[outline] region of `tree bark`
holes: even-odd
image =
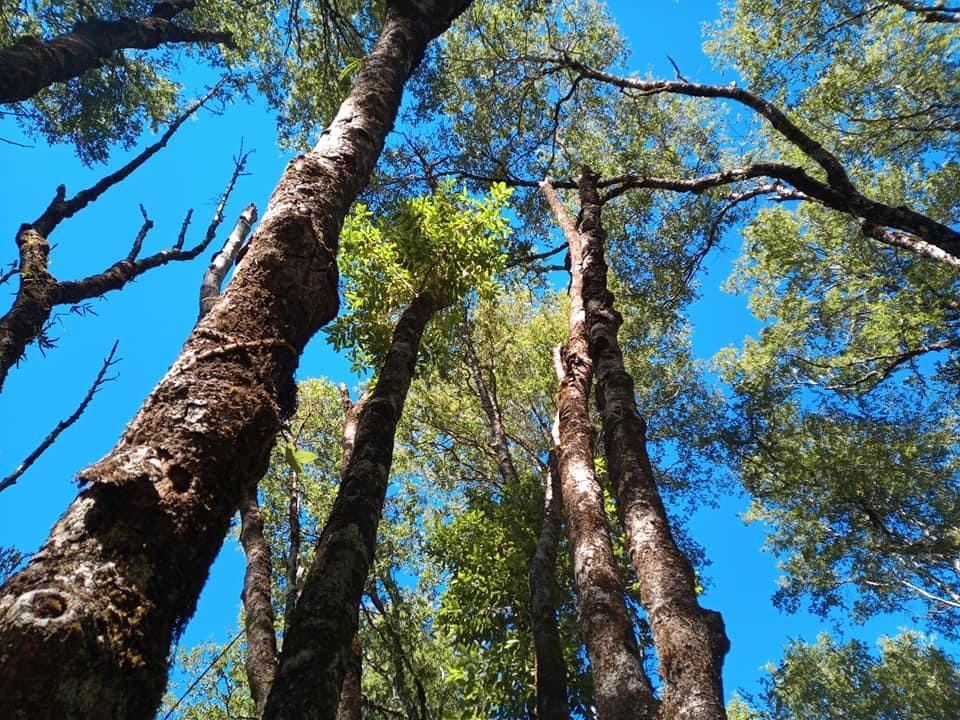
[[[561,516],[559,484],[555,453],[550,452],[548,467],[548,480],[545,490],[544,513],[535,551],[529,562],[528,583],[531,600],[531,616],[536,668],[537,716],[538,720],[569,720],[567,670],[558,628],[555,605],[557,552],[561,530]],[[491,446],[496,456],[500,475],[504,481],[519,485],[520,481],[508,444],[501,409],[494,390],[487,385],[468,328],[463,333],[467,361],[488,422],[491,436]]]
[[[300,491],[299,476],[296,471],[291,470],[290,475],[288,510],[288,544],[285,571],[286,586],[285,591],[284,618],[284,637],[290,627],[293,611],[299,594],[301,534],[300,517]]]
[[[604,257],[606,236],[601,223],[601,205],[597,188],[597,176],[585,167],[578,182],[581,207],[576,229],[582,244],[582,291],[590,356],[596,373],[596,401],[603,420],[604,448],[621,524],[625,531],[632,563],[639,581],[641,601],[648,615],[659,660],[663,688],[661,716],[673,720],[721,720],[726,719],[721,675],[723,658],[730,645],[719,613],[701,608],[697,600],[694,571],[674,540],[646,450],[645,423],[637,410],[633,380],[625,369],[617,336],[622,320],[607,286],[607,267]]]
[[[535,552],[529,563],[529,586],[531,597],[531,612],[536,664],[537,704],[537,720],[569,720],[570,716],[567,687],[567,671],[557,622],[556,601],[556,563],[561,531],[561,488],[556,453],[551,450],[548,460],[547,481],[545,487],[544,512]]]
[[[600,720],[620,720],[657,717],[657,704],[650,683],[643,670],[641,657],[625,603],[623,587],[616,564],[604,510],[603,493],[596,476],[594,461],[595,432],[588,411],[593,369],[588,350],[582,294],[582,251],[578,234],[564,227],[570,249],[571,265],[570,317],[567,341],[558,358],[557,371],[560,382],[556,446],[563,504],[568,523],[574,574],[580,607],[580,620],[590,662]],[[543,187],[552,207],[560,204],[551,186],[546,181]]]
[[[86,488],[52,529],[50,537],[22,571],[0,588],[0,692],[8,716],[15,719],[152,718],[164,690],[170,645],[192,615],[197,598],[236,509],[264,474],[281,419],[292,412],[295,395],[294,371],[306,341],[337,312],[336,245],[344,217],[370,173],[399,107],[404,83],[423,56],[428,42],[468,5],[468,0],[388,4],[383,32],[358,73],[356,84],[314,149],[289,164],[229,288],[192,333],[179,357],[127,428],[116,447],[104,459],[78,474]]]
[[[359,637],[355,634],[351,644],[349,657],[347,661],[335,720],[362,720],[362,689],[361,685],[362,673],[362,658]]]
[[[271,585],[272,569],[270,547],[263,533],[264,519],[256,498],[253,494],[241,508],[241,529],[240,538],[247,562],[242,595],[247,643],[246,662],[246,672],[251,694],[257,708],[258,716],[262,714],[268,693],[276,673],[277,659],[277,649],[274,612],[271,597]]]
[[[230,33],[183,27],[171,21],[176,15],[195,6],[194,0],[166,0],[155,5],[150,15],[143,18],[125,18],[109,21],[93,18],[78,22],[70,33],[48,40],[30,36],[20,38],[9,47],[0,49],[0,103],[11,103],[28,99],[53,83],[67,81],[99,66],[113,54],[124,49],[154,49],[166,43],[220,43],[232,48],[236,46]]]
[[[321,720],[335,716],[352,639],[357,631],[359,606],[367,576],[374,559],[377,528],[383,508],[392,458],[395,434],[412,377],[424,328],[441,304],[430,294],[421,294],[404,311],[397,324],[386,359],[378,375],[376,386],[360,410],[354,446],[329,518],[321,534],[310,569],[303,585],[283,644],[277,676],[269,697],[264,716],[265,720]]]
[[[221,251],[215,254],[210,263],[201,283],[199,317],[203,317],[212,307],[221,294],[221,287],[228,271],[237,260],[249,232],[257,217],[257,209],[255,204],[249,204],[242,212]]]

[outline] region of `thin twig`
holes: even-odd
[[[86,409],[93,397],[103,384],[114,379],[105,377],[107,370],[119,361],[114,359],[119,341],[115,341],[108,355],[104,360],[96,377],[77,409],[67,418],[59,422],[54,429],[40,444],[15,470],[0,482],[0,492],[12,486],[41,455],[55,442],[59,435],[77,421]]]

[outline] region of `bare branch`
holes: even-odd
[[[106,378],[106,371],[119,361],[114,359],[119,341],[115,341],[109,353],[103,362],[92,384],[76,410],[67,418],[59,422],[34,451],[29,454],[17,467],[17,468],[0,482],[0,492],[16,483],[19,479],[36,460],[55,442],[59,435],[76,422],[86,409],[93,397],[104,384],[115,378]]]
[[[215,254],[202,280],[200,292],[200,311],[199,316],[203,317],[210,309],[220,295],[222,284],[227,273],[237,259],[252,225],[257,220],[257,207],[253,204],[249,204],[242,212],[221,251]]]
[[[118,170],[106,176],[92,186],[78,193],[69,200],[65,200],[66,188],[62,185],[58,187],[54,198],[45,210],[32,224],[35,230],[46,238],[64,220],[72,216],[100,197],[106,191],[129,176],[166,145],[182,124],[217,94],[225,83],[225,79],[221,79],[208,93],[189,107],[171,123],[158,141],[146,148],[129,162]]]

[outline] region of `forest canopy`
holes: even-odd
[[[0,697],[10,718],[548,720],[800,720],[828,718],[954,718],[960,699],[960,354],[960,8],[937,2],[738,0],[632,3],[620,0],[311,0],[227,3],[204,0],[37,2],[0,6],[0,154],[8,171],[0,307],[0,513]]]

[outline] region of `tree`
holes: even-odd
[[[792,642],[779,666],[771,669],[756,711],[741,703],[746,717],[761,720],[794,720],[846,718],[853,720],[890,720],[907,717],[920,717],[938,720],[952,717],[960,697],[960,671],[951,657],[935,647],[923,635],[907,632],[892,638],[881,638],[878,643],[881,654],[877,657],[866,643],[854,640],[843,644],[823,633],[814,644]]]
[[[356,413],[356,435],[346,456],[341,487],[322,532],[286,632],[276,674],[264,712],[264,718],[331,717],[335,714],[358,623],[358,607],[375,554],[377,529],[386,495],[396,433],[427,325],[435,315],[481,284],[497,266],[503,241],[510,229],[500,215],[510,190],[494,185],[488,201],[473,200],[465,194],[454,195],[449,187],[439,188],[433,196],[410,201],[389,220],[375,225],[361,204],[343,234],[349,283],[345,291],[351,312],[339,318],[331,331],[340,343],[345,335],[357,340],[355,353],[369,354],[380,362],[375,383]],[[403,307],[388,343],[385,337],[398,304]],[[373,294],[385,285],[398,295]]]
[[[98,68],[114,53],[123,49],[153,49],[165,43],[221,43],[229,47],[237,47],[231,34],[181,26],[174,22],[176,16],[195,7],[195,0],[165,0],[156,4],[147,16],[134,19],[105,20],[95,17],[87,17],[76,23],[70,33],[50,40],[45,40],[32,36],[20,37],[15,43],[0,50],[0,103],[11,103],[28,99],[50,84],[70,80],[91,69]]]
[[[281,417],[290,413],[293,396],[292,372],[304,343],[337,312],[335,254],[340,225],[375,162],[398,107],[404,83],[433,39],[464,9],[466,3],[435,3],[414,6],[389,4],[380,40],[364,61],[350,96],[313,151],[291,162],[276,190],[239,269],[225,294],[193,332],[177,362],[148,399],[112,454],[79,474],[86,488],[54,528],[49,542],[24,569],[5,584],[0,615],[0,663],[4,696],[19,715],[36,708],[57,717],[84,717],[92,712],[148,718],[160,702],[170,642],[189,617],[209,566],[224,537],[232,514],[262,475]]]

